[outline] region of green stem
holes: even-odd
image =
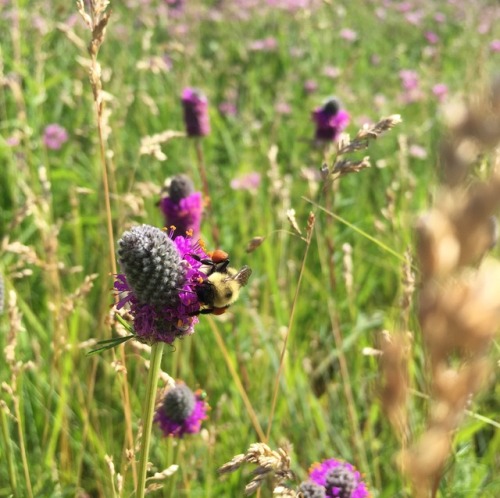
[[[143,414],[142,423],[142,436],[140,452],[138,475],[138,482],[136,492],[136,498],[143,498],[145,493],[145,483],[146,479],[148,458],[154,410],[159,373],[164,344],[162,343],[157,343],[152,346],[149,372],[148,376],[146,397]]]
[[[169,438],[169,445],[170,443],[169,449],[172,450],[172,446],[174,444],[173,451],[169,452],[169,459],[167,467],[172,465],[177,464],[180,447],[182,441],[180,440],[174,441],[173,438]],[[176,472],[175,472],[169,477],[168,484],[168,491],[166,496],[169,498],[173,498],[174,494],[175,484],[177,479],[177,475],[180,471],[180,465]]]
[[[12,494],[15,498],[18,496],[17,489],[16,472],[14,464],[8,426],[6,418],[6,414],[2,405],[0,408],[0,417],[2,433],[5,444],[5,452],[7,461],[7,465]]]

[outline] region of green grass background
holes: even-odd
[[[154,428],[150,460],[157,471],[175,463],[180,466],[172,496],[209,497],[242,496],[249,472],[238,472],[221,481],[215,470],[258,439],[226,361],[232,362],[265,431],[285,328],[288,324],[306,243],[291,233],[284,211],[291,207],[304,230],[313,195],[300,170],[305,167],[319,168],[324,157],[310,144],[314,131],[309,113],[327,97],[336,94],[353,117],[348,131],[354,135],[364,117],[372,119],[400,113],[404,122],[369,147],[372,164],[385,164],[342,179],[334,198],[335,213],[398,253],[398,258],[356,231],[316,209],[317,221],[300,288],[271,435],[271,447],[292,442],[293,468],[302,480],[313,462],[332,457],[353,461],[363,473],[374,497],[412,496],[394,461],[400,445],[377,400],[380,381],[378,360],[361,354],[364,347],[376,347],[380,330],[399,331],[402,259],[406,250],[413,247],[413,225],[416,215],[430,205],[437,183],[437,149],[442,130],[441,108],[431,90],[436,83],[447,83],[451,96],[460,97],[475,92],[495,73],[500,55],[489,50],[489,42],[500,37],[498,4],[494,1],[410,2],[410,10],[423,13],[419,26],[406,22],[401,2],[364,1],[314,2],[314,8],[295,11],[266,7],[248,8],[237,2],[190,2],[183,15],[169,17],[161,2],[112,2],[112,15],[99,57],[103,72],[103,88],[109,95],[111,198],[115,238],[133,223],[163,224],[156,202],[165,177],[186,171],[201,188],[193,143],[180,137],[165,144],[166,162],[139,155],[140,138],[169,129],[183,131],[180,95],[185,86],[199,87],[209,97],[212,132],[203,142],[216,223],[221,228],[221,244],[237,267],[247,263],[253,270],[251,283],[226,320],[214,320],[230,355],[226,359],[205,316],[194,333],[165,352],[162,367],[169,374],[207,392],[212,409],[201,435],[185,438],[177,449]],[[0,235],[3,241],[0,257],[7,291],[15,291],[23,325],[17,335],[16,360],[33,365],[17,375],[18,423],[12,397],[5,388],[0,395],[5,404],[0,462],[0,496],[12,496],[5,454],[10,445],[16,468],[18,496],[28,496],[20,449],[24,444],[34,497],[114,496],[116,492],[104,455],[112,456],[117,472],[125,472],[123,497],[133,494],[132,476],[127,464],[122,374],[114,368],[115,352],[86,358],[82,341],[108,338],[112,280],[98,140],[85,48],[90,36],[80,20],[67,28],[77,9],[71,2],[18,0],[4,3],[0,16],[0,78]],[[443,497],[499,497],[500,432],[494,424],[469,415],[459,430],[438,494]],[[137,437],[147,374],[145,355],[127,344],[125,350],[132,423]],[[332,319],[340,325],[366,461],[355,447],[332,330]],[[414,315],[409,326],[414,338],[411,367],[412,388],[428,394],[425,356]],[[399,70],[417,70],[423,94],[419,102],[403,103]],[[498,420],[498,383],[472,402],[471,411]],[[424,431],[428,402],[415,395],[409,399],[411,438]],[[70,138],[57,152],[43,147],[44,127],[55,122],[66,128]],[[262,174],[262,184],[255,193],[230,189],[230,180],[253,170]],[[348,296],[342,275],[342,244],[353,246],[354,293]],[[65,315],[60,308],[90,274],[97,274],[92,290]],[[137,62],[166,55],[173,61],[168,73],[137,69]],[[276,144],[281,191],[274,191],[267,151]],[[250,42],[270,36],[277,38],[277,50],[252,53]],[[236,95],[237,116],[223,116],[217,109],[230,93]],[[332,289],[328,277],[328,242],[333,243],[337,287]],[[0,316],[0,344],[2,352],[9,341],[9,316]],[[32,249],[37,257],[29,261],[11,249],[15,240]],[[267,236],[263,246],[246,255],[245,246],[253,236]],[[395,213],[388,219],[383,216],[388,191],[394,195]],[[424,160],[410,155],[405,144],[422,146],[428,154]],[[11,384],[11,369],[4,360],[0,361],[0,381]],[[340,37],[341,28],[355,29],[359,39],[351,43]],[[425,31],[435,31],[441,39],[432,47],[425,39]],[[304,92],[304,81],[315,80],[319,89],[311,95]],[[342,73],[335,80],[323,74],[328,66],[338,67]],[[289,115],[275,111],[279,102],[289,103]],[[203,237],[211,246],[209,222],[205,221]],[[488,18],[492,22],[488,33],[477,30]],[[443,24],[433,19],[437,12],[446,15]],[[8,145],[8,137],[20,138],[18,146]],[[48,183],[41,180],[40,168],[45,168]],[[491,356],[498,360],[497,343]],[[24,268],[32,271],[19,278]]]

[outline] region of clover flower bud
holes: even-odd
[[[319,141],[335,141],[350,122],[350,116],[346,111],[342,109],[339,101],[335,98],[331,98],[326,100],[322,106],[314,110],[312,114],[312,118],[316,125],[315,135],[315,139]]]
[[[366,498],[370,496],[365,483],[361,480],[361,476],[354,466],[349,463],[334,459],[328,459],[319,464],[313,465],[309,473],[309,479],[316,484],[325,488],[325,496],[329,498]]]
[[[165,219],[165,225],[174,227],[174,235],[184,235],[189,232],[195,241],[199,237],[201,221],[203,210],[203,202],[201,192],[195,192],[193,183],[187,175],[180,174],[175,176],[171,179],[167,189],[168,195],[162,198],[159,204]]]
[[[205,95],[199,91],[191,88],[185,88],[183,91],[181,101],[183,106],[185,127],[188,137],[200,137],[208,135],[210,132],[210,124],[208,110],[208,101]]]
[[[160,404],[155,415],[155,421],[159,426],[165,436],[169,436],[181,438],[186,434],[194,434],[200,431],[202,421],[207,418],[208,404],[205,400],[204,393],[199,390],[193,393],[189,387],[184,384],[178,384],[167,392]]]
[[[325,492],[325,488],[311,481],[307,481],[300,484],[299,490],[303,498],[325,498],[326,496]]]

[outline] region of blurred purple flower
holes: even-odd
[[[349,42],[353,42],[357,40],[358,36],[357,32],[353,30],[348,28],[345,28],[341,30],[339,34],[341,38]]]
[[[361,475],[352,464],[334,459],[328,459],[311,467],[309,474],[309,481],[325,489],[325,497],[332,498],[341,498],[345,497],[354,498],[368,498],[369,494],[366,485],[361,479]]]
[[[410,156],[419,159],[426,159],[427,157],[427,152],[425,148],[419,145],[414,144],[410,146],[408,151]]]
[[[318,88],[318,85],[316,81],[309,79],[310,80],[306,80],[303,87],[306,94],[311,94],[315,92]]]
[[[432,93],[436,96],[439,102],[441,102],[445,100],[448,94],[448,88],[446,84],[442,83],[437,83],[439,84],[434,85],[432,89]]]
[[[441,24],[446,22],[446,16],[445,14],[441,12],[437,12],[434,16],[434,19],[436,22]]]
[[[350,119],[350,115],[345,110],[341,109],[341,104],[336,98],[329,98],[322,106],[314,110],[312,114],[312,119],[316,124],[315,139],[323,141],[335,141],[349,123]]]
[[[15,147],[19,145],[20,143],[20,138],[19,133],[15,133],[10,136],[5,138],[6,145],[9,147]]]
[[[496,39],[492,41],[491,42],[489,46],[491,51],[494,52],[500,52],[500,39]]]
[[[224,101],[219,104],[218,108],[220,113],[225,116],[236,116],[237,114],[237,109],[236,105],[232,102],[228,101]]]
[[[256,172],[252,172],[232,179],[230,183],[230,187],[235,190],[244,190],[255,191],[259,188],[261,181],[261,175]]]
[[[162,198],[159,205],[165,220],[165,226],[174,230],[174,236],[190,234],[194,240],[198,240],[200,232],[200,227],[203,210],[203,202],[201,192],[194,192],[194,186],[191,180],[187,175],[180,174],[173,177],[168,184],[167,191],[168,195]]]
[[[407,12],[404,17],[408,23],[414,26],[419,26],[421,23],[424,16],[424,13],[421,11],[415,11],[411,12]]]
[[[174,437],[181,438],[186,434],[194,434],[200,432],[202,421],[206,419],[209,406],[205,399],[204,391],[198,390],[193,393],[189,387],[179,382],[176,386],[168,390],[157,410],[155,414],[155,421],[162,431],[165,437]]]
[[[169,10],[169,13],[172,14],[176,17],[180,16],[183,12],[185,7],[186,0],[165,0],[165,4],[166,4]]]
[[[438,35],[434,32],[428,31],[425,33],[425,37],[428,42],[433,45],[438,43],[440,39]]]
[[[208,135],[210,132],[210,124],[208,110],[208,101],[205,95],[196,89],[186,88],[183,91],[181,100],[183,105],[185,126],[188,137],[200,137]]]
[[[399,75],[403,90],[402,98],[403,102],[408,103],[415,102],[421,99],[423,96],[422,92],[420,88],[420,80],[418,75],[416,71],[412,70],[400,70]]]
[[[292,114],[291,113],[291,107],[289,103],[282,101],[278,101],[275,106],[275,110],[277,114],[286,115]]]
[[[415,71],[411,70],[400,70],[399,74],[403,88],[408,91],[413,90],[419,87],[419,76]]]
[[[258,51],[268,52],[276,50],[278,46],[277,40],[273,37],[268,37],[263,39],[255,40],[249,44],[249,50],[257,52]]]
[[[44,129],[43,138],[43,142],[45,146],[49,149],[55,150],[59,150],[62,146],[68,139],[68,134],[66,129],[57,124],[50,124]]]
[[[327,77],[334,79],[338,78],[341,74],[342,73],[341,69],[335,66],[326,66],[323,71],[323,74]]]

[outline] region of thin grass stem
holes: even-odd
[[[223,355],[227,366],[230,372],[232,378],[241,396],[250,418],[253,426],[260,440],[265,441],[266,437],[259,422],[256,414],[235,368],[230,359],[229,354],[222,338],[215,322],[208,314],[207,316],[208,322],[216,340],[217,344]]]
[[[219,247],[220,237],[220,232],[215,220],[214,213],[212,207],[212,200],[210,194],[208,178],[206,171],[201,139],[195,138],[195,148],[197,160],[198,171],[202,181],[203,194],[206,202],[206,209],[209,215],[213,241],[216,248]]]
[[[7,462],[7,467],[11,488],[12,496],[15,498],[19,497],[17,486],[16,471],[13,459],[12,450],[12,443],[10,439],[6,415],[4,407],[0,405],[0,419],[2,436],[4,441],[5,455]]]
[[[17,395],[14,398],[14,406],[15,416],[17,421],[17,425],[20,451],[26,487],[26,490],[28,498],[33,498],[33,493],[31,484],[29,467],[27,457],[23,431],[21,425],[21,412],[19,404],[19,399]]]
[[[290,313],[290,317],[280,356],[280,361],[274,385],[270,413],[268,419],[268,425],[266,435],[263,442],[268,442],[270,435],[276,407],[280,381],[284,368],[284,359],[290,335],[294,322],[295,312],[301,285],[303,275],[313,233],[314,231],[314,221],[312,221],[306,240],[306,246],[300,267],[300,271],[296,287],[291,310]],[[314,216],[309,218],[314,220]]]

